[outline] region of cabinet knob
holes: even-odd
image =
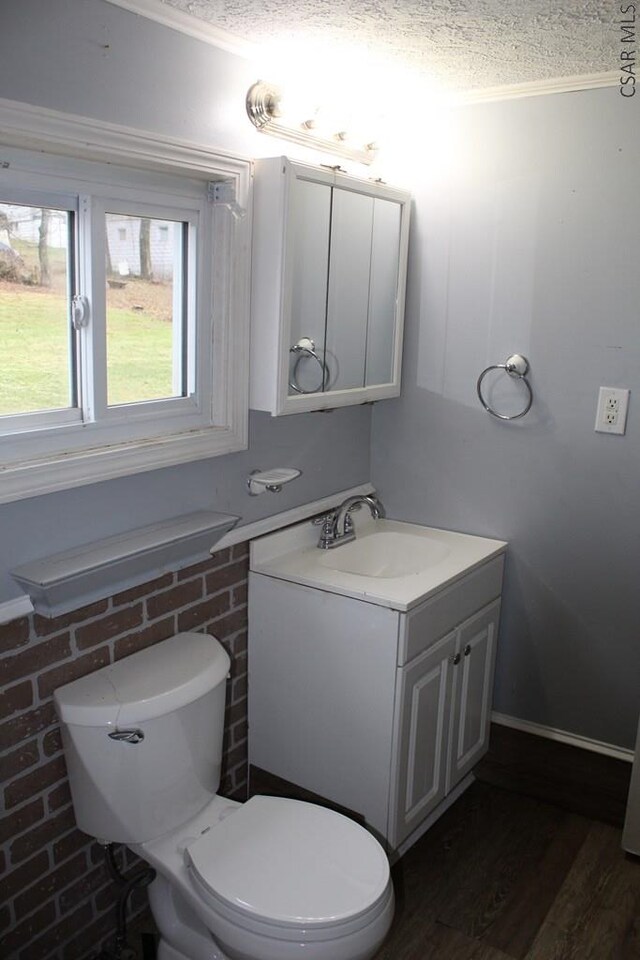
[[[461,656],[459,652],[453,656],[449,658],[449,662],[454,665],[460,664]]]
[[[469,656],[471,652],[472,648],[470,643],[467,643],[464,649],[464,654],[465,656]]]

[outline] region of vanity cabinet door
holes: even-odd
[[[500,604],[499,599],[482,609],[398,669],[396,725],[396,766],[392,776],[389,840],[396,850],[469,772],[487,750]],[[400,635],[401,640],[409,627],[409,639],[415,645],[420,644],[419,629],[427,629],[427,635],[422,641],[423,646],[429,643],[435,617],[418,616],[409,614]],[[427,609],[423,609],[435,615],[440,608]]]
[[[397,775],[393,788],[391,842],[396,849],[446,795],[447,754],[454,683],[457,636],[455,632],[446,636],[406,666],[398,670],[398,693],[400,700],[397,743],[399,749]]]
[[[451,747],[446,789],[447,793],[469,772],[488,748],[490,717],[500,605],[499,600],[483,610],[459,629],[459,647],[460,660],[457,669],[457,686],[451,734]]]

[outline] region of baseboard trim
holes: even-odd
[[[558,729],[495,712],[491,712],[491,719],[493,723],[552,740],[568,744],[583,749],[608,756],[628,762],[633,762],[634,754],[633,750],[617,746]]]

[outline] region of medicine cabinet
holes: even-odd
[[[252,276],[251,407],[278,415],[343,406],[397,396],[400,392],[400,380],[410,201],[409,194],[379,182],[359,180],[333,168],[317,168],[280,158],[270,158],[255,162]]]

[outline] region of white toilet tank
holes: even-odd
[[[139,843],[157,838],[192,817],[210,801],[219,787],[224,723],[225,684],[231,660],[216,638],[205,634],[181,633],[55,690],[54,699],[61,720],[63,741],[77,825],[83,832],[108,842]]]

